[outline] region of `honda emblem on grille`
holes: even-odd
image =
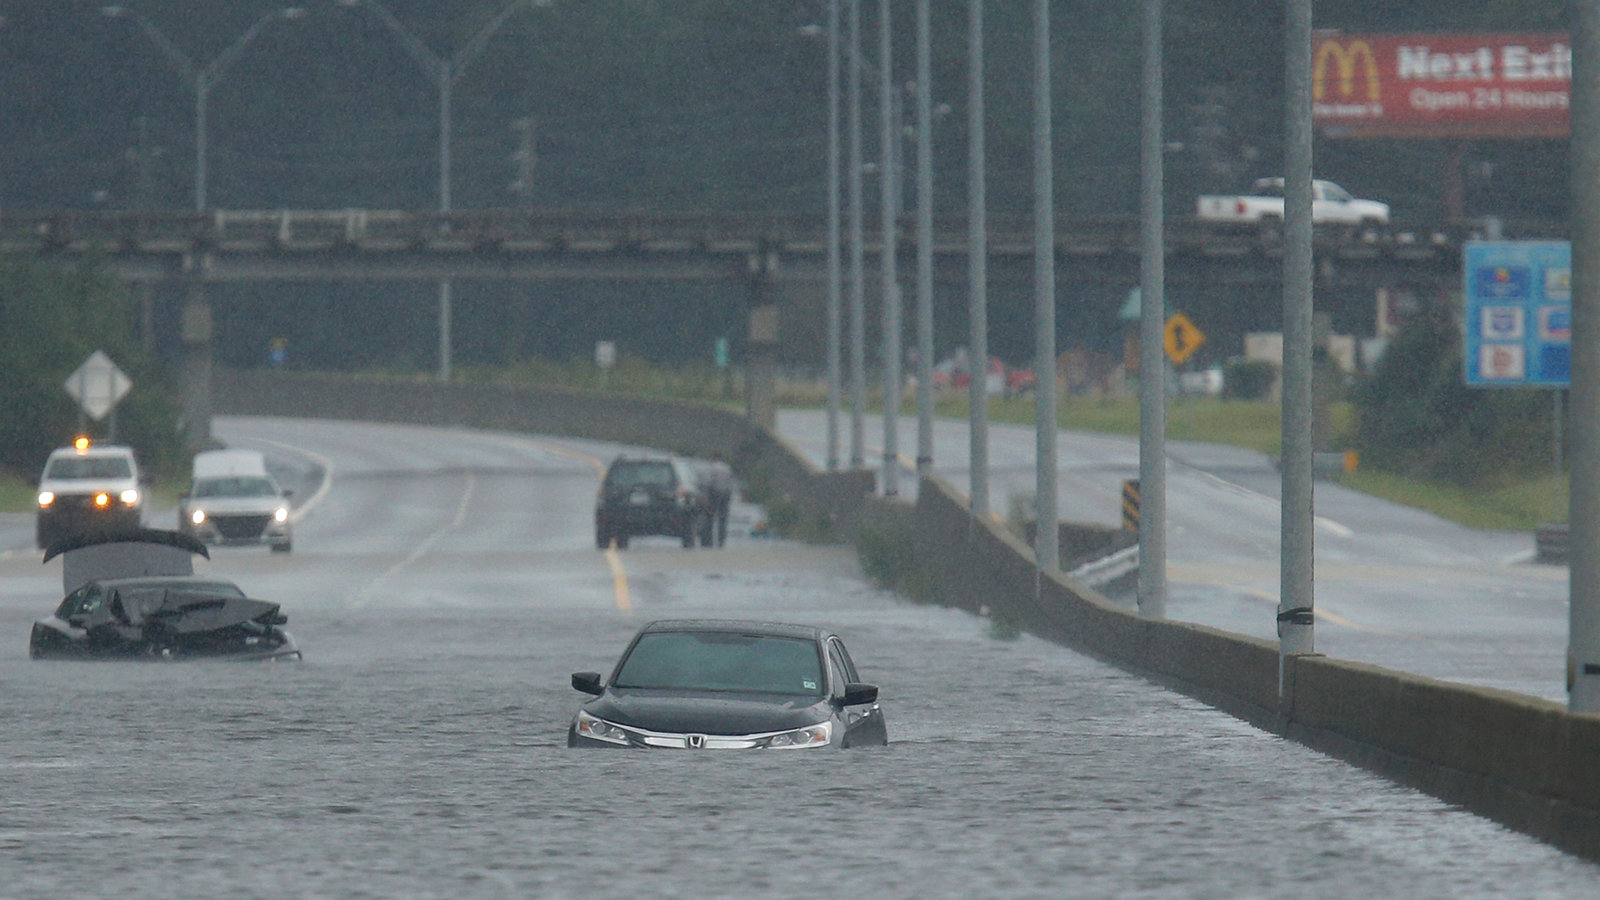
[[[693,749],[704,749],[706,741],[706,735],[702,734],[689,734],[685,736],[686,747]]]

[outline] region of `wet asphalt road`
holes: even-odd
[[[296,496],[309,506],[288,558],[248,548],[219,550],[205,567],[283,605],[308,657],[302,665],[32,663],[26,659],[26,627],[59,597],[59,569],[26,549],[32,523],[15,516],[1,521],[0,675],[0,896],[526,897],[787,895],[985,897],[1591,897],[1600,869],[1478,818],[1261,732],[1195,702],[1045,642],[990,633],[983,621],[958,612],[907,605],[863,583],[849,551],[750,537],[759,510],[740,506],[728,548],[686,551],[667,539],[641,540],[613,561],[593,548],[591,507],[603,445],[451,431],[224,418],[220,435],[332,473],[330,491]],[[606,669],[640,622],[690,614],[816,622],[839,630],[868,680],[880,684],[892,742],[886,749],[789,754],[585,753],[564,748],[565,727],[580,698],[565,683],[572,670]]]
[[[1535,564],[1531,533],[1471,530],[1419,510],[1374,498],[1320,479],[1315,483],[1315,643],[1317,652],[1460,683],[1501,688],[1566,704],[1565,661],[1569,615],[1566,566]],[[1167,617],[1276,641],[1276,616],[1281,579],[1279,498],[1281,474],[1265,454],[1231,447],[1169,439],[1167,446]],[[1062,431],[1058,438],[1058,508],[1061,519],[1116,527],[1120,522],[1122,480],[1139,478],[1137,437]],[[1017,500],[1030,501],[1036,488],[1034,431],[1030,426],[994,425],[989,433],[991,508],[1004,518]],[[966,420],[935,420],[934,469],[964,491],[970,487],[969,438]],[[820,410],[786,410],[779,413],[779,431],[820,466],[825,460],[826,419]],[[916,447],[917,423],[913,413],[900,421],[899,447]],[[881,445],[882,419],[867,419],[868,448]],[[901,495],[915,497],[915,478],[902,471]],[[1175,433],[1182,431],[1182,406],[1174,406],[1168,426]]]

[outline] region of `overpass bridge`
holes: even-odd
[[[155,288],[176,289],[180,304],[182,406],[199,442],[209,437],[213,312],[208,286],[248,282],[439,282],[439,371],[449,374],[452,281],[692,281],[735,285],[747,296],[746,353],[752,415],[765,422],[771,417],[770,385],[783,339],[779,334],[782,309],[822,310],[826,293],[828,230],[821,216],[770,212],[718,213],[510,210],[439,212],[364,209],[284,210],[0,212],[0,255],[52,259],[97,258],[126,282],[139,285],[148,323]],[[1457,220],[1419,231],[1318,228],[1314,235],[1317,287],[1323,308],[1345,304],[1370,310],[1379,291],[1433,297],[1459,286],[1462,244],[1483,234],[1481,223]],[[1166,222],[1168,292],[1270,290],[1281,280],[1282,235],[1278,229],[1221,225],[1175,216]],[[1090,287],[1124,290],[1139,283],[1141,236],[1136,216],[1063,217],[1056,226],[1057,285],[1065,293]],[[989,217],[989,271],[992,295],[1031,296],[1034,244],[1031,215]],[[966,285],[967,223],[962,217],[942,217],[933,231],[935,281],[959,297]],[[875,299],[883,249],[878,222],[867,222],[868,292]],[[1506,235],[1548,237],[1560,233],[1548,223],[1506,223]],[[898,230],[900,253],[915,251],[914,231],[909,220]]]
[[[52,257],[97,254],[129,282],[157,282],[195,278],[208,282],[263,281],[469,279],[487,280],[741,278],[753,273],[782,280],[821,280],[826,272],[827,227],[821,216],[783,213],[698,213],[507,210],[444,212],[354,209],[330,210],[86,211],[0,212],[0,253]],[[1347,228],[1318,228],[1315,238],[1319,277],[1327,286],[1453,285],[1459,278],[1460,244],[1483,233],[1482,222],[1461,219],[1418,230],[1361,231]],[[1280,277],[1281,233],[1277,229],[1225,225],[1169,216],[1166,231],[1169,283],[1275,284]],[[1062,217],[1055,228],[1059,278],[1071,283],[1137,283],[1141,237],[1135,216]],[[989,217],[990,277],[1002,281],[1032,279],[1032,217],[1000,215]],[[940,217],[934,225],[936,277],[964,283],[968,225],[963,217]],[[1560,229],[1552,223],[1507,223],[1504,231],[1548,238]],[[869,221],[864,251],[875,260],[882,252],[881,229]],[[915,248],[914,228],[908,218],[899,230],[901,253]]]

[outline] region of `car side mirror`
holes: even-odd
[[[845,689],[841,702],[843,706],[852,706],[869,704],[875,702],[878,698],[879,689],[876,685],[852,682],[845,685]]]
[[[603,694],[603,687],[600,674],[595,672],[578,672],[571,675],[571,686],[578,691],[594,695]]]
[[[289,499],[293,497],[294,493],[293,489],[286,489],[281,492],[281,496],[285,499]]]

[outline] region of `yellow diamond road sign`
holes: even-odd
[[[1166,354],[1173,363],[1181,366],[1205,341],[1205,334],[1181,312],[1172,315],[1164,325],[1164,346]]]
[[[92,419],[100,420],[127,394],[132,385],[131,379],[120,370],[105,353],[97,350],[67,378],[64,387],[69,394]]]

